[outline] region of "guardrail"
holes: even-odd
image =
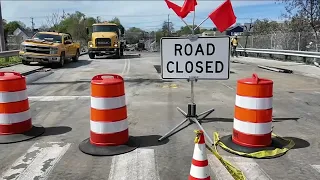
[[[7,57],[18,56],[19,54],[19,50],[14,50],[10,51],[4,51],[0,52],[0,58]]]
[[[286,60],[287,58],[288,60],[288,56],[291,56],[300,57],[304,58],[304,60],[307,58],[320,58],[320,52],[306,51],[299,51],[287,50],[269,49],[265,49],[247,48],[239,48],[238,47],[237,52],[250,53],[256,53],[257,55],[261,54],[278,55],[284,55]]]

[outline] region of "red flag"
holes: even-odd
[[[226,0],[226,1],[210,14],[209,17],[214,24],[216,25],[217,29],[221,32],[225,31],[225,30],[235,23],[236,23],[236,17],[233,10],[232,5],[230,0]]]
[[[178,5],[177,5],[174,3],[168,0],[165,0],[166,3],[169,9],[172,9],[177,15],[178,16],[182,18],[184,18],[191,12],[189,11],[188,10],[189,6],[191,7],[190,5],[186,5],[186,3],[185,1],[184,8],[184,9]],[[191,0],[192,1],[197,1],[195,0]],[[190,1],[190,0],[186,0],[186,1]],[[191,6],[193,4],[192,2]],[[194,8],[193,9],[194,11]]]
[[[185,14],[185,16],[191,12],[191,11],[195,11],[195,6],[197,5],[197,1],[195,0],[185,0],[185,1],[182,7],[180,12],[184,14]]]

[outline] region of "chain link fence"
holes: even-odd
[[[240,47],[254,48],[263,49],[279,49],[286,50],[307,51],[319,51],[320,47],[320,43],[316,43],[316,40],[315,33],[309,32],[298,32],[286,33],[280,32],[276,32],[272,34],[262,35],[251,35],[247,37],[243,36],[239,39]]]

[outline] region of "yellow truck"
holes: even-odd
[[[30,39],[28,39],[21,43],[20,47],[19,56],[21,59],[23,64],[27,65],[31,62],[37,62],[43,64],[51,64],[58,65],[58,67],[63,67],[66,60],[78,61],[80,54],[80,43],[73,42],[72,37],[69,33],[51,32],[38,32]]]
[[[97,56],[108,55],[114,55],[116,59],[117,58],[121,58],[122,55],[123,57],[123,52],[125,48],[125,40],[123,39],[124,35],[124,28],[121,27],[116,24],[112,23],[104,22],[102,23],[97,23],[92,25],[92,32],[91,39],[88,43],[88,53],[90,58],[93,59]],[[87,29],[87,33],[89,36],[89,29],[87,26],[86,31]]]

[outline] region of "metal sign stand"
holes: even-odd
[[[158,141],[161,141],[166,138],[177,129],[186,122],[188,121],[191,123],[196,123],[200,129],[204,132],[204,134],[207,138],[209,140],[210,144],[213,144],[213,142],[209,135],[208,135],[204,129],[201,125],[201,121],[215,111],[215,109],[213,108],[203,112],[199,114],[196,113],[196,104],[194,101],[194,83],[198,81],[198,78],[193,76],[191,76],[186,80],[189,82],[191,82],[191,101],[192,102],[188,103],[188,111],[187,113],[182,110],[181,108],[177,107],[177,109],[181,114],[185,116],[185,118],[182,122],[177,125],[171,130],[165,134],[165,135],[158,139]],[[192,35],[188,38],[192,41],[194,41],[198,39],[198,36],[195,35],[194,32],[207,18],[203,21],[195,28],[194,29],[195,12],[194,10],[193,25],[192,29]],[[185,21],[181,18],[182,21],[189,27]],[[199,117],[204,116],[201,118]]]
[[[214,143],[201,125],[202,120],[208,116],[216,110],[213,108],[210,109],[199,114],[196,113],[196,104],[194,101],[194,82],[197,82],[197,77],[194,77],[192,76],[188,79],[186,80],[189,82],[191,82],[191,101],[192,102],[188,103],[188,111],[187,113],[182,110],[181,108],[177,107],[177,109],[181,114],[185,116],[185,119],[162,137],[157,140],[160,141],[161,141],[166,138],[173,132],[181,126],[186,122],[188,121],[191,123],[196,123],[198,126],[204,133],[207,138],[212,145]],[[201,118],[199,117],[204,116]]]

